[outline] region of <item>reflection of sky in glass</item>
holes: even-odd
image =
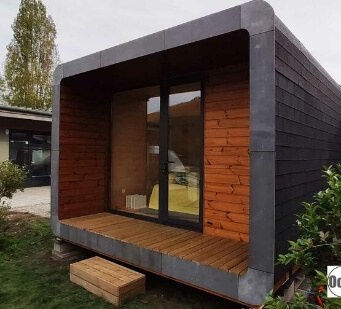
[[[169,105],[172,106],[185,102],[187,102],[195,98],[196,97],[200,97],[202,92],[198,91],[191,91],[193,92],[189,92],[172,94],[169,97]],[[153,97],[148,99],[147,106],[147,113],[150,114],[155,112],[160,111],[160,97]]]
[[[151,97],[153,98],[149,98],[147,102],[147,114],[150,114],[155,112],[160,111],[160,97]]]
[[[169,98],[169,105],[171,106],[176,105],[181,103],[190,101],[196,97],[200,97],[200,91],[191,91],[193,92],[189,92],[181,93],[171,94]]]

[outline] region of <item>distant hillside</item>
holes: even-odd
[[[183,102],[176,105],[171,106],[169,109],[170,109],[170,113],[172,117],[176,117],[195,116],[199,116],[200,114],[200,103],[201,97],[197,97],[192,100],[187,102]],[[155,112],[148,115],[147,116],[147,122],[150,123],[159,123],[160,116],[160,112]]]

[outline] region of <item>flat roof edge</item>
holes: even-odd
[[[50,112],[43,111],[25,108],[21,107],[13,106],[0,105],[0,112],[6,113],[7,114],[20,115],[24,116],[26,115],[39,117],[44,118],[52,118],[52,113]]]
[[[328,81],[332,83],[340,94],[341,94],[341,86],[335,80],[322,66],[303,44],[291,31],[276,15],[275,17],[275,28],[276,28],[286,36],[303,54],[321,73]]]
[[[199,18],[155,33],[91,54],[65,63],[56,68],[54,76],[54,85],[58,85],[63,78],[69,77],[94,70],[134,59],[181,46],[231,32],[244,29],[248,31],[251,36],[274,30],[275,28],[274,23],[275,17],[273,9],[268,3],[262,0],[256,0]]]

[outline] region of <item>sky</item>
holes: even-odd
[[[248,1],[240,0],[106,0],[42,0],[55,23],[58,33],[57,43],[61,61],[66,62],[103,49],[189,21]],[[268,0],[274,9],[276,14],[296,36],[336,81],[341,85],[341,0]],[[18,11],[20,0],[0,0],[0,71],[5,60],[6,54],[6,46],[13,37],[11,25]]]

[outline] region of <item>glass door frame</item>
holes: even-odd
[[[11,142],[13,139],[13,134],[17,133],[21,133],[26,134],[27,138],[28,154],[29,165],[26,166],[28,173],[27,177],[24,182],[24,187],[45,186],[49,186],[51,183],[50,176],[51,178],[51,162],[50,165],[50,175],[44,175],[40,176],[33,175],[33,135],[39,135],[51,138],[51,133],[47,131],[24,130],[16,129],[9,129],[9,151],[10,153]],[[50,157],[51,155],[51,148],[50,149]],[[51,143],[50,146],[51,147]]]
[[[160,81],[158,85],[153,84],[140,86],[138,88],[158,86],[160,90],[160,129],[159,152],[159,178],[158,217],[145,216],[141,214],[129,212],[119,209],[112,209],[111,192],[111,188],[112,174],[108,178],[108,199],[107,210],[112,213],[138,219],[191,230],[203,232],[203,211],[204,165],[204,102],[205,92],[204,94],[205,73],[199,72],[182,77],[170,78]],[[200,83],[201,98],[200,103],[200,128],[199,133],[201,137],[201,145],[199,155],[201,159],[200,161],[199,206],[199,218],[198,222],[194,222],[168,217],[168,172],[163,172],[164,163],[168,160],[169,122],[169,115],[168,117],[170,88],[173,86],[179,86],[183,84],[189,84],[191,83]],[[110,126],[109,130],[110,140],[112,139],[112,116],[111,114]],[[109,154],[109,158],[111,158],[111,142],[108,148]],[[135,88],[121,90],[126,91],[137,89]],[[111,171],[111,160],[108,167]]]
[[[171,225],[201,231],[203,230],[203,211],[204,165],[204,78],[199,78],[187,77],[189,78],[175,79],[171,79],[160,84],[160,145],[159,168],[160,187],[159,196],[159,222],[166,225]],[[170,217],[168,213],[169,184],[168,169],[169,131],[169,100],[171,87],[184,85],[192,83],[200,83],[200,90],[201,94],[200,101],[200,127],[199,132],[201,140],[201,145],[199,153],[200,161],[199,169],[200,167],[199,197],[199,215],[198,222],[194,222]]]

